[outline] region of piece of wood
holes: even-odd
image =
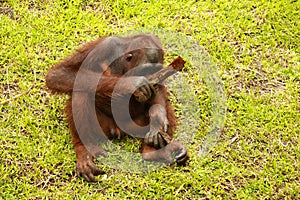
[[[173,60],[168,66],[163,68],[157,72],[152,75],[148,77],[149,82],[154,85],[154,87],[159,85],[160,84],[166,79],[177,72],[182,70],[184,67],[185,61],[179,56]],[[168,145],[173,140],[166,132],[162,131],[159,132],[159,133],[167,143]]]
[[[155,89],[158,90],[158,88],[163,82],[165,80],[169,77],[176,73],[176,72],[181,71],[184,67],[185,61],[179,56],[173,60],[168,66],[164,67],[160,70],[147,77],[148,80],[150,84],[152,84]],[[160,131],[159,133],[167,143],[168,145],[172,140],[172,138],[165,132],[164,131]],[[138,99],[139,97],[139,93],[136,93],[136,92],[132,94]]]

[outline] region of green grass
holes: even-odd
[[[8,0],[0,2],[1,49],[0,60],[0,199],[77,199],[102,198],[121,199],[130,198],[155,199],[299,199],[300,183],[300,138],[300,58],[299,54],[300,22],[299,18],[300,2],[291,0],[265,1],[204,1],[174,0],[150,1],[126,0],[93,2],[88,0],[60,1],[18,1]],[[227,109],[225,126],[219,142],[206,157],[197,156],[198,147],[196,141],[188,147],[191,154],[191,159],[188,166],[184,167],[165,168],[144,174],[126,172],[105,167],[107,174],[99,178],[99,183],[90,184],[75,176],[75,154],[70,141],[71,137],[64,118],[63,109],[66,96],[51,96],[45,86],[44,75],[50,67],[69,54],[81,44],[95,39],[102,35],[118,35],[122,32],[142,28],[162,28],[188,35],[194,39],[208,52],[218,68],[218,73],[222,79],[227,100]],[[208,90],[204,83],[194,75],[189,79],[197,91],[199,102],[199,128],[195,137],[200,144],[208,129],[211,113]],[[129,143],[127,149],[137,149],[138,147],[131,147]]]

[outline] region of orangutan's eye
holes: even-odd
[[[126,57],[126,61],[130,62],[132,60],[133,56],[133,54],[128,54]]]

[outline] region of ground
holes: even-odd
[[[98,199],[108,198],[115,199],[135,198],[148,199],[299,199],[300,183],[300,144],[300,59],[299,38],[300,22],[299,17],[300,3],[296,1],[228,1],[166,0],[158,1],[148,0],[142,1],[132,0],[104,1],[98,2],[89,0],[59,1],[38,0],[28,1],[18,1],[8,0],[0,2],[1,47],[0,54],[0,191],[0,198],[7,199]],[[210,98],[206,82],[194,74],[189,79],[198,101],[199,126],[193,141],[188,147],[192,158],[186,167],[166,167],[146,173],[130,172],[112,168],[100,163],[107,173],[99,178],[99,183],[90,184],[75,176],[75,154],[70,141],[71,137],[65,119],[63,109],[67,96],[51,95],[45,86],[45,74],[50,67],[69,54],[81,44],[95,39],[103,35],[119,35],[122,31],[133,30],[141,27],[166,29],[193,38],[211,56],[223,85],[227,103],[226,120],[218,144],[205,156],[199,156],[197,153],[209,126],[212,115]],[[139,142],[133,139],[125,139],[120,142],[126,150],[138,151]],[[173,103],[180,118],[183,109],[174,99]],[[193,65],[187,73],[193,74]],[[182,125],[189,129],[189,124]]]

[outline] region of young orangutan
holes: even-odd
[[[176,121],[174,112],[169,102],[168,95],[165,87],[161,85],[154,87],[146,78],[152,74],[158,71],[162,68],[164,54],[159,39],[152,35],[140,34],[128,37],[102,37],[85,45],[68,58],[52,67],[46,76],[46,85],[53,92],[67,94],[71,97],[66,106],[67,119],[72,135],[72,142],[76,151],[77,161],[76,169],[78,175],[83,177],[88,181],[96,181],[95,176],[105,173],[95,165],[93,161],[98,155],[107,156],[106,151],[100,147],[98,142],[106,138],[120,137],[125,134],[142,138],[142,147],[141,151],[143,159],[160,161],[169,164],[176,162],[183,165],[189,157],[184,146],[175,140],[167,144],[159,132],[167,133],[172,139]]]

